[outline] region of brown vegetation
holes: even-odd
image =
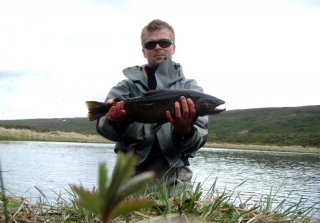
[[[0,127],[0,140],[24,141],[47,141],[70,142],[74,142],[97,143],[107,143],[108,141],[102,137],[98,135],[83,134],[72,132],[50,131],[46,132],[42,131],[38,131],[26,129],[22,129],[6,128]]]

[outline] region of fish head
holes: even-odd
[[[203,97],[198,98],[198,99],[195,104],[197,112],[200,116],[209,115],[219,114],[219,113],[224,111],[227,109],[222,109],[216,108],[219,106],[225,103],[226,102],[222,100],[213,96],[208,95],[204,95]]]

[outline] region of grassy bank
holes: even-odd
[[[0,140],[13,141],[45,141],[68,142],[96,143],[113,143],[98,135],[88,134],[83,134],[72,132],[51,131],[47,132],[43,131],[39,131],[28,129],[24,129],[6,128],[0,127]],[[283,146],[265,145],[243,144],[221,143],[207,142],[205,147],[210,148],[220,148],[233,149],[256,150],[268,151],[289,152],[295,152],[316,153],[320,153],[320,148],[313,147],[291,146]]]
[[[320,153],[320,148],[312,147],[292,146],[285,146],[265,145],[245,144],[220,143],[211,143],[209,142],[205,144],[205,147],[212,148],[219,148],[232,149],[251,150],[267,151],[282,152],[288,152],[307,153]]]
[[[15,141],[45,141],[68,142],[72,142],[95,143],[108,143],[108,141],[102,137],[98,135],[84,134],[73,132],[49,131],[48,132],[44,131],[39,131],[28,129],[24,129],[6,128],[0,127],[0,140]]]

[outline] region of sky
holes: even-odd
[[[316,0],[166,0],[158,1],[146,0],[0,0],[0,120],[13,119],[85,117],[87,113],[85,105],[86,100],[104,101],[111,87],[124,78],[122,71],[126,67],[145,64],[140,41],[140,34],[143,27],[153,19],[162,19],[174,27],[176,34],[176,51],[172,60],[181,64],[186,77],[194,79],[202,86],[205,92],[227,101],[224,106],[227,110],[270,107],[290,107],[320,104],[319,94],[320,76],[320,1]]]

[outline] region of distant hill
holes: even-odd
[[[254,144],[279,145],[292,145],[316,147],[320,147],[320,105],[316,106],[291,107],[273,108],[261,108],[253,109],[233,110],[227,111],[215,116],[210,116],[209,131],[208,142],[227,143]],[[33,129],[39,131],[56,131],[75,132],[85,134],[96,134],[95,126],[95,122],[90,122],[85,118],[60,118],[58,119],[37,119],[15,120],[0,120],[0,126],[8,128],[24,128]]]
[[[96,134],[96,122],[91,122],[87,120],[89,119],[82,117],[84,118],[63,118],[41,119],[32,119],[10,120],[0,120],[0,126],[4,127],[29,129],[41,131],[54,131],[75,132],[85,134]]]
[[[315,106],[292,107],[272,108],[259,108],[255,109],[233,110],[223,113],[219,115],[210,117],[209,133],[209,141],[252,144],[281,145],[295,145],[316,147],[320,147],[320,105]]]

